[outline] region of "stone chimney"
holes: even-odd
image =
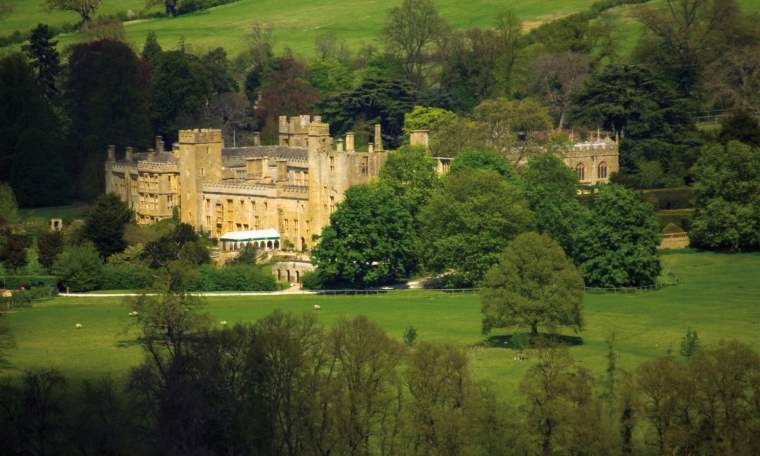
[[[115,145],[110,145],[108,146],[107,155],[107,161],[112,162],[116,160],[116,150]]]
[[[384,150],[383,147],[382,139],[381,124],[380,125],[379,123],[374,125],[374,147],[375,151],[380,152]]]
[[[256,158],[250,158],[246,159],[246,167],[248,178],[253,179],[260,179],[264,177],[264,168],[267,158],[268,157],[258,157]]]
[[[155,139],[155,151],[159,153],[164,152],[165,150],[164,146],[164,142],[161,136],[156,136]]]
[[[261,136],[260,132],[254,132],[254,146],[260,146],[261,144]]]
[[[336,143],[336,151],[339,152],[343,152],[344,150],[344,146],[343,141],[342,139],[338,139]]]
[[[126,147],[125,154],[125,160],[128,161],[132,161],[133,159],[134,150],[133,147]]]
[[[429,137],[428,130],[413,130],[410,135],[410,146],[421,146],[427,148],[429,147]]]
[[[283,159],[278,159],[276,163],[277,167],[277,182],[284,182],[288,180],[287,165],[287,160]]]
[[[349,131],[346,135],[345,140],[345,148],[347,152],[353,152],[355,151],[354,147],[354,133]]]
[[[319,115],[315,115],[314,117],[313,115],[313,120],[311,120],[315,123],[321,123],[322,121],[322,117]]]
[[[375,152],[374,144],[373,143],[369,143],[368,146],[368,151],[370,154]]]
[[[152,162],[154,162],[156,158],[156,154],[155,150],[151,148],[152,149],[148,149],[147,156],[147,161]]]

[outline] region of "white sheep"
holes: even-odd
[[[321,308],[321,306],[317,304],[314,305],[314,310],[315,310],[319,311]]]
[[[76,323],[75,326],[76,329],[80,329],[84,326],[80,323]]]
[[[220,320],[220,324],[223,326],[225,326],[229,323],[225,320],[221,321]]]

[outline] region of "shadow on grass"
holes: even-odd
[[[140,341],[135,339],[131,340],[120,340],[115,343],[116,348],[129,348],[131,347],[140,345]]]
[[[530,348],[534,348],[540,345],[559,346],[564,346],[569,347],[583,345],[583,339],[579,336],[552,334],[541,334],[532,340],[527,334],[513,334],[509,335],[490,336],[479,345],[489,348],[519,349]]]

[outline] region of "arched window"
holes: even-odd
[[[583,163],[579,163],[576,168],[577,176],[579,181],[584,181],[585,179],[585,167]]]
[[[607,178],[607,172],[608,172],[606,163],[604,162],[603,162],[599,164],[598,169],[598,178],[603,179]]]

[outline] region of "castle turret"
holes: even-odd
[[[380,125],[379,123],[374,125],[374,151],[378,152],[382,152],[384,150],[383,147],[382,139],[381,124]]]
[[[192,225],[199,229],[202,225],[201,201],[202,195],[202,187],[204,183],[212,183],[222,181],[222,154],[223,142],[221,129],[199,129],[197,130],[180,130],[179,135],[179,145],[178,156],[180,167],[180,181],[181,221]]]

